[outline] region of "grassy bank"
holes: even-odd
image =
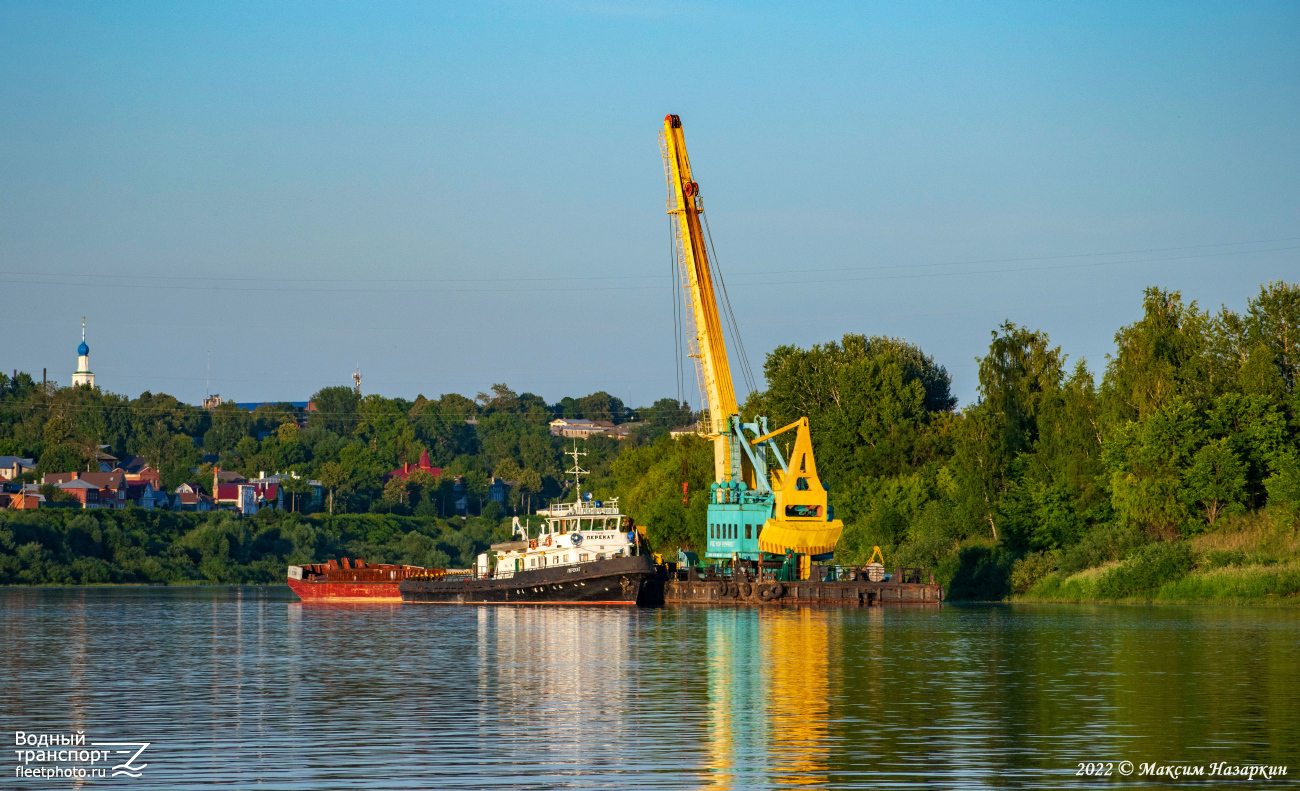
[[[1107,559],[1081,570],[1049,553],[1038,553],[1017,561],[1012,571],[1013,601],[1066,602],[1145,602],[1300,605],[1300,536],[1295,518],[1282,510],[1270,510],[1224,520],[1218,529],[1180,540],[1149,543],[1126,550],[1119,559]]]

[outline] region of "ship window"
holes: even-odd
[[[745,524],[745,539],[752,539],[752,524]]]
[[[810,488],[806,477],[799,477],[796,481],[796,489],[800,491],[808,491]]]

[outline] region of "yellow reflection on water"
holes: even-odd
[[[804,608],[772,610],[719,609],[707,611],[709,685],[708,786],[730,788],[749,784],[736,779],[758,773],[779,785],[825,785],[831,748],[828,737],[830,646],[839,621],[826,611]]]

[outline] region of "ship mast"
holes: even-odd
[[[580,476],[585,475],[590,475],[589,471],[582,469],[579,464],[579,457],[589,455],[584,451],[578,451],[575,437],[573,450],[564,452],[564,455],[568,455],[573,457],[573,468],[566,471],[566,474],[573,474],[575,488],[577,492],[575,503],[581,504],[582,499],[582,495],[580,483]]]

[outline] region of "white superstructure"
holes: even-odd
[[[495,555],[494,576],[501,578],[520,571],[571,565],[638,554],[637,532],[631,518],[621,514],[616,497],[606,502],[582,499],[581,476],[587,472],[578,466],[578,457],[585,454],[577,450],[576,440],[574,450],[566,454],[574,456],[574,468],[568,471],[574,474],[578,498],[576,502],[559,503],[537,513],[544,517],[544,525],[536,537],[531,536],[528,526],[515,517],[512,523],[516,540],[491,546]]]

